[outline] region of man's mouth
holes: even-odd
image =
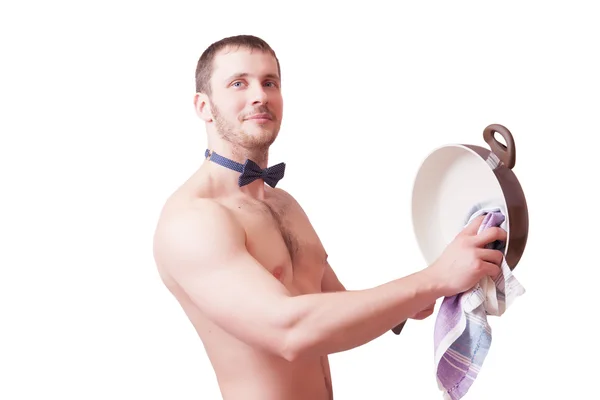
[[[247,120],[272,120],[272,118],[270,114],[266,113],[258,113],[260,114],[255,114],[248,117]]]

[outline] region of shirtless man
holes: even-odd
[[[327,400],[333,398],[328,355],[360,346],[382,335],[409,318],[422,319],[432,314],[436,299],[468,290],[485,275],[496,276],[503,255],[499,251],[483,249],[487,243],[506,239],[506,231],[492,228],[477,236],[477,229],[482,217],[474,221],[456,236],[436,262],[414,274],[364,290],[346,290],[327,261],[327,253],[303,210],[293,197],[264,175],[264,179],[241,179],[233,163],[221,162],[227,159],[243,165],[248,158],[262,168],[268,167],[268,148],[277,137],[282,119],[282,102],[279,62],[270,47],[260,39],[252,36],[239,36],[222,40],[210,46],[200,58],[197,70],[197,87],[194,102],[197,115],[206,122],[208,155],[197,171],[170,196],[163,209],[155,232],[154,255],[162,280],[186,313],[202,341],[215,372],[224,400]],[[281,178],[282,168],[275,168],[276,179]]]

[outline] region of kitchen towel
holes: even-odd
[[[434,353],[438,387],[443,391],[443,398],[447,400],[458,400],[465,396],[476,378],[490,349],[491,341],[491,328],[487,320],[488,315],[501,316],[517,297],[525,293],[524,287],[517,281],[504,259],[501,266],[501,272],[495,281],[489,276],[484,278],[469,291],[453,296],[444,298],[439,310],[434,329]],[[487,207],[475,206],[468,214],[466,225],[479,216],[486,214],[479,228],[478,233],[492,226],[499,226],[506,230],[506,211],[500,207]],[[488,244],[488,248],[504,249],[505,242],[497,242]]]

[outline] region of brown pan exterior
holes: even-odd
[[[511,270],[515,268],[524,253],[528,237],[529,225],[528,208],[524,192],[517,178],[512,169],[516,160],[516,150],[513,137],[509,130],[500,124],[492,124],[485,128],[483,135],[484,139],[489,144],[490,150],[474,145],[464,145],[477,153],[492,169],[501,188],[506,202],[509,224],[509,235],[506,250],[505,259]],[[501,134],[507,145],[502,144],[493,137],[495,133]]]
[[[527,243],[529,228],[529,214],[524,192],[516,176],[512,170],[516,161],[516,149],[513,136],[507,128],[499,124],[491,124],[484,129],[483,136],[485,142],[489,145],[489,149],[479,146],[462,144],[472,150],[480,156],[492,169],[503,193],[507,209],[509,224],[509,234],[506,249],[505,260],[510,269],[514,270],[523,255]],[[397,335],[400,334],[406,322],[406,320],[391,330]],[[504,138],[506,145],[496,140],[494,136],[497,132]]]

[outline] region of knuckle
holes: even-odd
[[[498,250],[497,249],[498,264],[499,264],[503,261],[504,257],[504,253],[502,251]]]
[[[497,227],[490,227],[492,228],[488,228],[487,231],[488,237],[493,238],[494,238],[498,237],[500,233],[499,230],[501,230]]]
[[[474,258],[471,263],[472,268],[476,270],[480,270],[481,269],[483,265],[483,261],[481,259],[475,258]]]

